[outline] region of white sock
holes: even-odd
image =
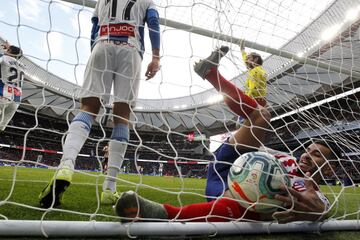
[[[63,146],[63,156],[61,160],[60,166],[67,166],[71,168],[72,169],[74,169],[75,161],[82,147],[87,139],[89,135],[89,131],[86,124],[84,122],[80,121],[75,121],[70,124],[67,137],[66,136],[65,142]]]
[[[122,164],[124,159],[124,157],[127,147],[127,142],[122,142],[115,140],[111,140],[109,143],[109,147],[108,166],[108,170],[106,178],[103,184],[103,191],[107,190],[111,190],[113,192],[117,191],[116,190],[116,178],[121,169]]]

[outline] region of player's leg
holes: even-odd
[[[82,98],[80,111],[74,118],[69,126],[68,132],[65,141],[63,145],[63,156],[60,165],[61,167],[66,166],[74,170],[75,162],[76,158],[82,147],[87,139],[93,123],[94,119],[98,113],[100,109],[101,105],[100,99],[96,97],[89,97],[87,98]]]
[[[263,97],[256,97],[255,100],[258,104],[264,107],[266,107],[267,103],[266,99]]]
[[[102,161],[103,174],[107,174],[108,164],[108,157],[104,158],[103,163]]]
[[[3,122],[4,122],[5,112],[6,107],[8,106],[8,102],[7,101],[5,102],[0,99],[0,127],[1,131],[5,130],[6,126]]]
[[[129,191],[122,193],[120,197],[117,201],[115,205],[115,212],[119,217],[126,218],[121,220],[124,222],[133,220],[133,218],[137,217],[141,218],[158,219],[168,219],[168,215],[164,206],[163,205],[144,198],[138,195],[133,191]]]
[[[107,102],[110,92],[113,79],[113,66],[114,64],[111,55],[112,47],[102,42],[99,42],[94,48],[88,62],[84,76],[84,83],[80,93],[81,101],[80,112],[75,116],[70,125],[63,147],[63,155],[60,166],[66,166],[72,169],[74,168],[76,158],[87,138],[91,129],[94,120],[102,105],[101,100]]]
[[[0,119],[0,131],[6,130],[5,129],[15,114],[17,109],[19,105],[18,103],[11,101],[5,100],[4,102],[0,102],[0,108],[1,112]]]
[[[237,150],[242,151],[247,149],[255,151],[264,144],[265,134],[273,131],[269,128],[270,124],[271,115],[267,109],[262,107],[260,107],[251,113],[248,119],[245,120],[241,127],[237,130],[233,136],[229,141],[229,143],[237,145]]]
[[[249,114],[255,110],[258,105],[256,101],[252,98],[246,95],[243,91],[239,89],[232,83],[224,78],[218,71],[218,66],[221,59],[228,52],[229,48],[224,46],[219,49],[214,50],[209,57],[195,64],[194,69],[197,74],[203,78],[209,81],[224,97],[224,101],[233,112],[245,118],[249,118]]]
[[[138,94],[141,68],[141,57],[135,48],[125,46],[121,47],[119,46],[117,51],[118,59],[118,67],[116,71],[114,83],[114,105],[113,110],[114,118],[113,116],[114,125],[109,146],[108,169],[106,178],[103,184],[103,192],[101,196],[101,204],[114,204],[119,196],[116,189],[116,178],[121,169],[129,139],[129,132],[128,121],[131,111],[131,106],[133,106]]]
[[[101,105],[101,98],[107,97],[110,91],[112,81],[111,58],[105,45],[99,43],[94,48],[87,65],[84,78],[85,79],[81,94],[81,106],[80,111],[74,118],[71,123],[63,145],[63,155],[58,169],[53,178],[40,194],[39,198],[41,206],[47,208],[54,204],[56,206],[61,204],[62,196],[66,189],[71,183],[75,165],[76,158],[88,137],[90,131],[95,117],[99,112]]]
[[[130,108],[128,104],[120,102],[114,103],[113,112],[114,116],[113,120],[114,124],[110,142],[109,140],[109,150],[107,171],[106,178],[103,184],[103,191],[101,197],[101,204],[114,204],[119,196],[116,189],[116,178],[121,169],[121,168],[125,155],[129,139],[129,132],[128,121],[130,114]]]
[[[209,202],[192,204],[179,207],[176,207],[169,204],[160,204],[142,197],[132,191],[129,191],[122,193],[115,206],[115,211],[117,215],[123,218],[122,221],[130,221],[137,217],[139,218],[156,220],[154,219],[171,219],[201,222],[207,221],[216,222],[236,220],[241,218],[254,220],[259,219],[259,214],[248,211],[240,206],[237,201],[227,198],[223,198]]]
[[[207,58],[194,65],[194,69],[199,75],[209,81],[218,91],[224,95],[224,101],[233,112],[246,119],[243,125],[229,142],[231,144],[237,144],[239,149],[256,149],[261,146],[265,136],[265,134],[269,126],[270,114],[267,109],[259,105],[256,100],[246,95],[243,91],[239,89],[233,84],[227,80],[219,73],[217,68],[221,58],[226,54],[229,49],[228,47],[222,47],[216,50]]]
[[[81,100],[81,110],[74,118],[69,127],[67,135],[63,145],[63,155],[59,166],[53,178],[41,193],[39,197],[41,206],[47,208],[51,206],[54,201],[54,206],[57,206],[61,204],[63,194],[70,185],[72,181],[72,177],[74,172],[76,158],[89,135],[94,119],[95,114],[97,114],[101,105],[99,98],[85,98]]]

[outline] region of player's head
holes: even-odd
[[[250,52],[252,53],[248,54],[246,64],[248,68],[252,69],[256,67],[257,66],[261,66],[263,64],[263,60],[261,56],[258,53],[254,52]]]
[[[13,45],[12,45],[10,46],[6,49],[6,50],[5,54],[7,55],[18,59],[21,58],[22,54],[22,50],[20,48]]]
[[[341,157],[341,153],[340,149],[335,142],[330,140],[318,139],[313,139],[311,144],[308,145],[305,152],[301,156],[298,164],[300,168],[304,173],[307,172],[314,173],[316,172],[321,173],[326,176],[332,175],[332,169],[336,168],[338,161]],[[319,167],[321,170],[319,171]]]

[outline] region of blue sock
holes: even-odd
[[[72,121],[73,122],[77,121],[81,121],[81,122],[85,123],[86,126],[88,131],[90,131],[93,123],[94,117],[94,116],[86,112],[79,112]]]
[[[111,139],[116,140],[122,142],[128,142],[129,140],[129,128],[127,124],[116,124],[113,129],[112,132]]]
[[[68,133],[63,146],[63,156],[61,160],[62,164],[68,166],[73,169],[75,164],[76,158],[88,137],[92,124],[94,118],[91,114],[84,112],[79,112],[75,117],[69,126]]]

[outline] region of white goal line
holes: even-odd
[[[196,191],[204,191],[204,188],[177,188],[163,187],[159,187],[158,185],[158,188],[166,190],[177,190]],[[48,181],[40,180],[17,180],[17,179],[14,181],[18,182],[37,183],[48,183]],[[73,182],[70,184],[75,185],[94,186],[99,186],[102,184],[91,183],[87,183]],[[13,182],[13,179],[8,179],[0,178],[0,182],[1,181]],[[116,185],[119,187],[129,187],[129,185],[119,184]],[[142,185],[142,187],[146,188],[146,185]],[[132,186],[130,185],[130,187],[134,187]]]

